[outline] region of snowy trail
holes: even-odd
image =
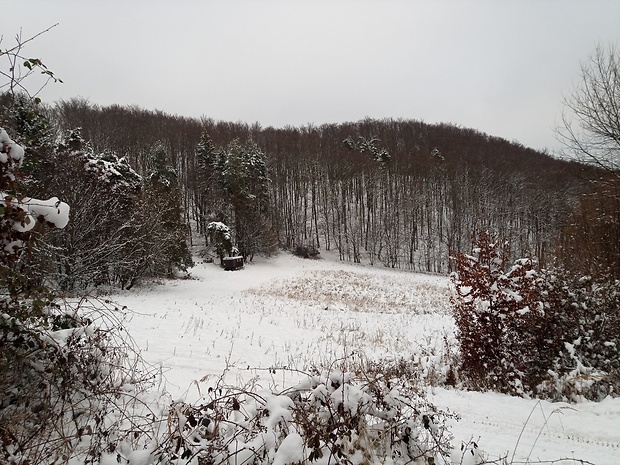
[[[295,381],[295,373],[279,369],[274,376],[268,370],[271,366],[304,370],[316,363],[326,363],[355,351],[373,359],[431,353],[454,328],[447,304],[447,278],[344,264],[334,260],[304,260],[284,254],[272,259],[262,259],[240,271],[225,272],[215,264],[201,263],[191,270],[191,279],[164,282],[117,294],[114,298],[133,311],[126,326],[148,362],[161,365],[166,377],[165,388],[176,398],[198,399],[202,395],[197,381],[215,382],[227,368],[226,382],[242,383],[255,376],[265,387],[287,385]],[[491,460],[507,455],[510,460],[515,449],[514,463],[533,463],[574,457],[599,465],[620,465],[620,399],[608,399],[599,403],[572,404],[541,402],[491,393],[467,392],[435,388],[429,390],[429,399],[438,406],[459,413],[462,419],[453,425],[455,447],[474,439]],[[571,460],[556,463],[575,464],[580,462]]]
[[[598,464],[620,464],[620,402],[609,399],[599,403],[588,402],[579,404],[554,403],[516,398],[494,393],[465,392],[436,389],[428,398],[440,408],[448,408],[461,414],[461,421],[453,425],[453,431],[456,437],[465,442],[472,439],[492,457],[507,455],[510,460],[515,450],[514,462],[526,463],[572,457]],[[569,461],[561,463],[579,463]]]

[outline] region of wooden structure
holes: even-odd
[[[234,257],[224,257],[222,260],[223,265],[225,270],[228,271],[232,271],[240,269],[244,267],[244,261],[242,256],[236,256]]]

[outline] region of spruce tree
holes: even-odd
[[[155,275],[172,275],[176,269],[184,271],[193,265],[186,237],[189,229],[182,219],[182,213],[181,196],[177,173],[172,166],[163,143],[156,143],[151,152],[149,173],[145,180],[142,199],[143,203],[142,208],[146,208],[150,213],[143,221],[148,222],[154,222],[150,241],[153,245],[153,259],[151,272]]]

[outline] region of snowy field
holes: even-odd
[[[328,256],[320,260],[304,260],[285,254],[269,259],[259,258],[241,270],[228,273],[213,263],[198,263],[191,271],[190,279],[163,281],[117,294],[113,298],[130,309],[126,326],[148,362],[161,366],[165,377],[161,385],[176,399],[195,401],[224,374],[227,382],[242,385],[250,379],[277,390],[287,387],[311,367],[328,364],[339,358],[376,360],[387,357],[412,359],[418,362],[423,376],[430,381],[442,376],[443,360],[454,347],[454,324],[450,315],[448,278],[342,263]],[[428,387],[428,399],[440,408],[459,413],[461,420],[453,424],[455,459],[458,464],[460,444],[474,440],[491,461],[506,456],[509,463],[534,463],[620,465],[620,399],[607,399],[599,403],[565,404],[515,398],[494,393],[483,393]]]

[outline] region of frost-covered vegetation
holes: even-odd
[[[456,414],[440,411],[426,400],[423,392],[407,379],[399,366],[357,367],[357,371],[340,371],[347,362],[335,361],[332,367],[304,376],[302,382],[277,393],[261,387],[256,378],[249,386],[231,387],[221,381],[209,389],[201,404],[173,403],[168,417],[173,426],[165,442],[151,451],[164,463],[190,463],[194,462],[276,464],[305,463],[329,464],[335,461],[349,463],[381,463],[389,458],[395,463],[422,463],[449,457],[452,437],[446,426],[446,419],[456,418]]]
[[[104,303],[85,299],[75,302],[62,301],[55,293],[42,284],[34,282],[34,275],[25,258],[33,244],[35,232],[43,227],[64,228],[68,224],[69,206],[55,198],[43,202],[24,195],[17,178],[24,161],[24,150],[1,128],[0,187],[2,202],[0,212],[0,229],[4,246],[0,258],[0,348],[0,460],[4,463],[64,463],[71,459],[99,456],[98,444],[115,429],[116,418],[109,418],[109,413],[123,411],[120,416],[131,415],[131,397],[123,395],[123,386],[144,384],[148,377],[140,367],[141,359],[136,353],[132,354],[129,339],[122,336],[120,322],[114,320],[114,312]]]
[[[216,264],[200,263],[191,271],[194,279],[162,283],[116,296],[131,308],[149,310],[128,315],[127,327],[149,362],[166,367],[164,388],[187,408],[191,404],[199,410],[209,404],[217,386],[223,387],[222,397],[257,389],[262,397],[294,391],[303,381],[328,372],[349,373],[363,386],[380,373],[394,386],[408,385],[429,408],[460,415],[460,419],[446,418],[447,434],[454,436],[446,458],[448,464],[495,462],[535,462],[569,457],[582,458],[598,464],[613,464],[620,442],[615,426],[615,420],[620,404],[610,396],[599,402],[554,402],[466,390],[460,368],[460,352],[449,305],[448,278],[343,264],[332,254],[325,254],[322,260],[303,260],[283,254],[272,259],[261,259],[238,272],[224,274]],[[396,289],[403,290],[403,304],[389,309],[383,305],[390,300]],[[573,460],[563,460],[562,465],[574,465]],[[315,291],[323,288],[330,290],[324,295]],[[374,285],[360,286],[361,282]]]
[[[574,132],[568,134],[595,164],[568,163],[488,136],[443,125],[391,120],[283,130],[182,119],[117,107],[101,108],[75,100],[50,107],[24,93],[16,63],[57,80],[39,59],[24,59],[18,46],[0,53],[10,61],[9,91],[0,97],[0,158],[0,462],[14,464],[329,464],[426,464],[609,463],[620,447],[613,420],[619,414],[620,236],[616,128],[610,125],[611,136],[592,125],[594,145],[582,144]],[[451,404],[475,416],[457,397],[473,399],[468,389],[486,391],[481,402],[525,403],[529,410],[510,444],[461,431]],[[274,255],[280,247],[307,259],[336,253],[332,264],[287,256],[224,275],[211,258],[238,255],[247,263]],[[585,84],[617,90],[617,76],[600,65],[618,66],[617,57],[598,54]],[[579,420],[598,409],[603,404],[602,429]],[[571,408],[577,412],[571,419],[557,427],[552,417]],[[82,296],[86,291],[116,293],[111,301]],[[443,273],[452,270],[450,298],[446,276],[412,274],[412,270]],[[510,429],[494,410],[488,424]],[[575,453],[573,437],[595,445]],[[512,156],[532,161],[517,168],[506,161]],[[191,275],[193,242],[195,256],[205,259]],[[594,99],[602,113],[619,108]],[[539,407],[544,423],[531,430]],[[554,173],[545,179],[541,165]],[[552,446],[540,446],[544,434]]]
[[[457,269],[452,278],[455,293],[453,300],[457,333],[462,361],[461,368],[465,383],[472,387],[483,388],[520,395],[549,397],[557,400],[602,399],[609,395],[616,395],[620,390],[620,358],[617,351],[620,346],[620,283],[616,280],[597,281],[590,277],[575,280],[564,271],[540,269],[532,259],[521,259],[510,265],[508,243],[495,240],[486,233],[476,240],[472,254],[459,254],[455,257]]]

